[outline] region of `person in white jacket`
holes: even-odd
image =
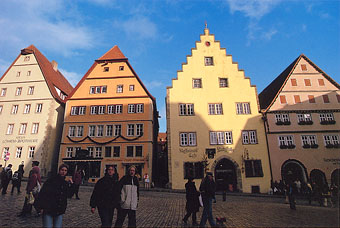
[[[128,215],[128,227],[136,227],[136,212],[138,204],[139,196],[139,183],[138,179],[135,175],[136,171],[136,167],[134,166],[130,166],[129,169],[129,174],[122,177],[120,181],[119,180],[119,185],[121,197],[120,202],[120,206],[118,210],[117,219],[115,225],[115,227],[122,227],[123,224],[125,219],[126,215]]]

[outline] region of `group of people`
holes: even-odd
[[[18,170],[13,173],[12,168],[12,164],[9,164],[7,167],[3,168],[1,164],[0,167],[0,189],[2,189],[2,195],[8,194],[7,193],[7,189],[10,182],[12,181],[12,185],[11,194],[15,193],[14,192],[14,189],[17,188],[17,193],[19,194],[22,192],[20,191],[21,185],[21,181],[23,176],[24,170],[24,165],[23,163],[19,165]]]

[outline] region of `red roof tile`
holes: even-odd
[[[122,59],[126,59],[126,58],[117,45],[116,45],[112,48],[101,57],[97,60],[111,60]]]

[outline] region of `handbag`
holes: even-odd
[[[27,203],[32,205],[34,203],[35,199],[32,192],[26,194],[27,202]]]
[[[32,189],[33,194],[35,195],[39,193],[41,189],[41,185],[40,185],[39,181],[37,181],[37,185]]]
[[[199,198],[199,202],[201,207],[203,207],[203,203],[202,196],[200,193]]]

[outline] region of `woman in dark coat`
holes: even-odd
[[[186,205],[186,209],[187,213],[183,219],[183,221],[186,226],[188,218],[192,215],[192,224],[193,226],[197,226],[198,224],[196,218],[196,214],[199,210],[200,205],[199,201],[199,197],[200,193],[197,190],[192,178],[189,178],[187,183],[185,184],[186,192],[186,200],[187,200]]]
[[[66,210],[67,204],[67,197],[68,183],[64,180],[68,170],[68,166],[64,164],[59,166],[59,170],[57,175],[48,179],[43,186],[37,198],[34,203],[35,207],[43,213],[43,227],[62,227],[62,217]]]
[[[99,215],[101,219],[102,227],[111,227],[114,213],[114,209],[118,207],[120,199],[119,189],[118,182],[118,175],[114,167],[111,165],[106,168],[105,176],[98,181],[95,186],[90,200],[91,212],[94,213],[97,206]]]

